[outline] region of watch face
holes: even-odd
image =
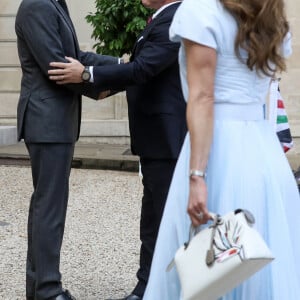
[[[89,80],[91,76],[89,71],[85,70],[82,74],[82,80],[85,81],[89,81]]]

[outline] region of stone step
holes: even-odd
[[[108,120],[113,119],[122,120],[127,119],[127,103],[124,94],[116,95],[111,97],[104,100],[98,101],[93,100],[83,96],[82,107],[82,118],[91,120],[108,119]],[[0,117],[6,116],[11,117],[15,117],[18,99],[19,99],[19,91],[13,92],[4,92],[0,90]],[[1,70],[0,75],[1,77]]]
[[[125,144],[129,144],[130,142],[128,126],[128,120],[82,120],[81,127],[80,141],[84,142],[93,143]],[[0,117],[0,145],[11,144],[16,143],[16,135],[15,131],[16,125],[16,119],[9,119]]]
[[[16,42],[0,42],[0,67],[15,67],[19,66],[19,60],[17,51]]]
[[[121,101],[125,105],[126,103],[125,99],[121,99],[124,95],[120,94],[102,101],[97,101],[91,100],[85,97],[83,99],[83,106],[81,130],[81,140],[87,142],[96,141],[100,143],[119,143],[124,144],[129,143],[129,130],[127,116],[125,107],[123,111],[124,115],[122,119],[115,119],[116,111],[115,113],[116,107],[115,102]],[[4,126],[12,125],[16,125],[17,106],[19,97],[19,92],[11,93],[0,93],[0,125]],[[122,110],[117,115],[122,116]]]
[[[0,126],[0,147],[1,145],[5,145],[16,144],[17,142],[17,130],[15,126]]]

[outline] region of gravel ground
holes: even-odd
[[[64,287],[70,290],[77,299],[87,300],[104,299],[111,297],[121,297],[130,292],[136,283],[135,274],[137,270],[139,249],[139,219],[142,190],[141,180],[137,173],[132,173],[96,170],[72,169],[70,184],[70,196],[65,234],[61,260],[61,269]],[[25,300],[25,294],[24,280],[25,276],[26,234],[26,226],[29,201],[32,191],[30,167],[22,167],[0,166],[0,300]]]

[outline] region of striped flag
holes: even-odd
[[[273,126],[276,133],[283,148],[284,152],[286,152],[293,147],[293,142],[289,125],[288,120],[287,114],[284,106],[284,102],[280,93],[279,84],[279,79],[272,79],[270,89],[270,93],[269,98],[270,96],[269,107],[269,120]]]

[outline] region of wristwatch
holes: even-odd
[[[91,77],[91,74],[89,66],[85,66],[85,67],[81,75],[81,78],[83,82],[89,82]]]

